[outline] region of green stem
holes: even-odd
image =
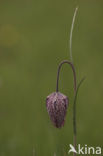
[[[85,79],[86,78],[82,78],[82,79],[79,83],[77,87],[76,93],[74,98],[73,109],[73,126],[74,136],[73,140],[75,149],[76,149],[76,139],[77,133],[77,129],[76,122],[77,124],[76,117],[76,104],[77,96],[79,89],[81,85]],[[76,156],[76,153],[72,154],[75,156]]]
[[[73,64],[74,63],[72,63],[67,60],[62,61],[59,65],[57,75],[57,81],[56,88],[56,92],[60,91],[59,90],[58,85],[59,87],[58,83],[59,85],[59,78],[60,70],[63,64],[67,63],[68,64],[69,64],[72,69],[73,73],[74,83],[74,97],[76,97],[76,92],[77,94],[76,90],[77,91],[76,76],[76,73],[75,68]],[[73,109],[73,130],[74,134],[73,132],[74,136],[74,142],[73,140],[74,144],[74,148],[76,149],[76,106],[74,102]],[[74,155],[75,156],[75,152]]]
[[[74,96],[73,111],[73,139],[74,147],[76,150],[76,139],[77,135],[76,120],[76,105],[77,95],[80,87],[85,78],[82,79],[78,85],[77,87],[76,73],[75,68],[73,64],[74,63],[72,63],[67,60],[65,60],[63,61],[59,64],[57,75],[57,79],[56,90],[57,93],[59,90],[59,78],[60,70],[63,64],[67,63],[68,64],[69,64],[72,69],[73,73],[74,83]],[[74,156],[76,156],[76,153],[73,153]]]

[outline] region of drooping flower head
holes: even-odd
[[[68,100],[67,96],[66,96],[63,94],[59,92],[55,92],[51,94],[48,96],[47,96],[46,100],[46,104],[47,110],[51,120],[55,127],[60,128],[64,125],[65,118],[68,106],[69,101]]]

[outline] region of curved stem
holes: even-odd
[[[67,63],[68,64],[69,64],[72,69],[73,73],[74,83],[74,97],[76,97],[77,86],[76,77],[76,73],[75,68],[73,64],[74,63],[72,63],[67,60],[62,61],[59,65],[57,74],[57,78],[56,91],[57,93],[59,90],[58,86],[59,82],[59,78],[60,70],[63,64]],[[75,103],[77,102],[74,102],[73,109],[73,133],[74,141],[73,139],[74,145],[75,150],[76,148],[76,104]],[[73,153],[74,156],[76,156],[76,153]]]
[[[74,94],[75,96],[77,87],[76,82],[76,73],[75,68],[73,64],[74,63],[72,63],[67,60],[62,61],[59,65],[57,75],[57,82],[56,87],[56,91],[57,93],[59,89],[58,85],[59,87],[58,83],[59,85],[59,78],[60,70],[63,64],[67,63],[68,64],[71,66],[73,72],[74,82]]]
[[[59,82],[59,78],[60,70],[63,64],[67,63],[68,64],[69,64],[72,69],[73,73],[74,83],[74,96],[73,111],[73,140],[75,150],[76,148],[76,139],[77,135],[76,120],[76,103],[78,91],[81,85],[85,78],[82,79],[78,85],[77,87],[76,73],[75,68],[73,64],[74,63],[72,63],[67,60],[63,60],[65,61],[62,61],[59,65],[57,73],[57,77],[56,92],[60,91],[59,90],[58,86]],[[73,156],[76,156],[76,153],[73,153]]]

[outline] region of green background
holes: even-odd
[[[65,64],[61,70],[59,87],[61,92],[68,96],[70,101],[67,115],[65,125],[62,129],[56,129],[52,125],[46,110],[45,102],[46,96],[55,91],[56,85],[56,76],[58,64],[64,59],[70,59],[69,54],[69,36],[72,19],[76,6],[79,6],[78,14],[75,23],[73,35],[73,44],[72,48],[73,52],[73,58],[76,69],[78,83],[83,76],[86,76],[86,80],[82,85],[79,92],[77,102],[77,142],[83,146],[86,144],[89,146],[99,146],[103,147],[103,1],[97,0],[40,0],[2,0],[0,3],[0,156],[54,156],[54,152],[58,156],[68,156],[69,144],[73,143],[72,109],[73,103],[73,77],[71,69]]]

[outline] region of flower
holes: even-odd
[[[68,106],[69,101],[68,100],[67,96],[66,96],[63,94],[59,92],[53,92],[53,93],[48,96],[47,96],[46,100],[46,104],[47,110],[51,120],[55,127],[60,128],[64,125],[65,118]]]

